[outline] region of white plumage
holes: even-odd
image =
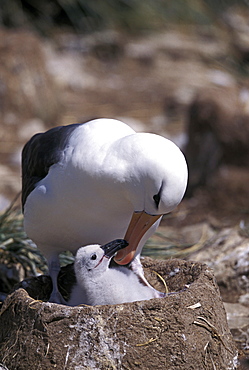
[[[77,283],[73,289],[68,305],[76,306],[81,304],[94,305],[116,304],[164,297],[166,294],[161,293],[139,281],[139,277],[129,268],[121,266],[109,267],[111,259],[105,255],[104,246],[96,245],[91,245],[80,248],[77,253],[74,266]]]
[[[104,244],[117,238],[126,238],[130,246],[118,253],[115,259],[118,264],[127,264],[136,259],[136,264],[139,264],[139,255],[144,244],[158,226],[162,215],[168,213],[176,207],[183,197],[187,182],[187,166],[183,155],[177,146],[170,141],[158,135],[146,133],[137,133],[124,123],[113,119],[98,119],[86,123],[59,127],[50,130],[45,133],[36,135],[24,146],[22,167],[23,171],[23,191],[24,225],[27,234],[37,245],[49,262],[49,268],[54,288],[50,300],[58,302],[60,299],[57,287],[57,277],[59,269],[58,254],[67,249],[75,253],[80,245]]]

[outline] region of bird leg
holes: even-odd
[[[137,255],[132,261],[129,266],[131,269],[138,277],[141,282],[142,283],[146,286],[150,288],[153,292],[155,298],[163,298],[167,295],[166,294],[159,291],[152,287],[146,279],[144,275],[144,273],[142,265],[139,257]]]
[[[49,260],[48,266],[49,270],[49,274],[51,278],[52,282],[52,288],[53,286],[52,292],[49,299],[49,302],[53,303],[64,304],[66,305],[67,303],[59,291],[58,286],[58,281],[57,281],[60,269],[60,265],[58,255],[54,256]]]

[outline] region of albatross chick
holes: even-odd
[[[74,266],[77,282],[72,291],[68,305],[75,306],[80,304],[95,305],[99,305],[116,304],[163,297],[166,295],[152,288],[149,284],[145,285],[133,271],[127,267],[121,266],[110,267],[111,258],[121,249],[127,247],[128,243],[123,240],[116,240],[102,246],[98,245],[91,245],[80,248],[77,253]]]

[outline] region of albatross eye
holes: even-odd
[[[154,202],[155,200],[156,208],[160,207],[159,206],[160,200],[160,194],[158,194],[160,193],[156,194],[153,196]]]
[[[161,199],[161,194],[163,189],[164,183],[162,183],[158,193],[153,196],[153,199],[155,203],[157,209],[159,208],[159,204]]]
[[[97,259],[97,255],[95,254],[96,253],[92,254],[90,258],[92,259],[90,260],[96,260]]]

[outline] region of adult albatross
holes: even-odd
[[[131,263],[133,270],[143,277],[140,261],[140,252],[145,242],[154,232],[158,226],[162,215],[172,211],[180,202],[185,192],[187,180],[187,166],[184,156],[177,146],[169,140],[157,135],[148,133],[137,133],[122,121],[101,118],[82,124],[75,124],[53,128],[44,133],[35,134],[24,147],[22,154],[22,199],[24,214],[24,226],[27,234],[36,244],[48,260],[49,272],[53,285],[50,301],[60,303],[64,302],[57,288],[57,278],[60,267],[58,255],[67,249],[75,253],[81,245],[97,244],[102,245],[119,238],[127,240],[129,246],[118,252],[115,258],[116,263],[123,265]]]

